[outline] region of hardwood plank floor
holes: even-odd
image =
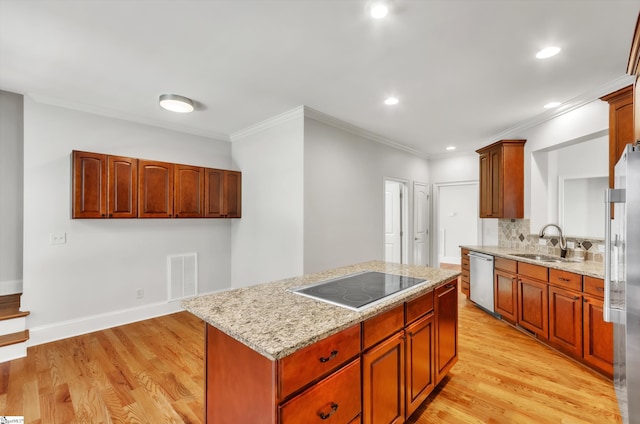
[[[63,423],[202,423],[203,417],[204,383],[203,350],[204,327],[202,322],[187,312],[183,312],[29,348],[28,357],[0,364],[0,415],[24,415],[26,424]],[[614,391],[610,381],[581,365],[546,347],[519,331],[479,310],[460,295],[459,336],[459,361],[436,391],[408,422],[412,424],[445,423],[620,423]]]

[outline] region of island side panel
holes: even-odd
[[[236,424],[241,423],[264,424],[276,424],[276,362],[268,359],[207,323],[205,340],[206,348],[206,376],[205,423],[210,424]]]

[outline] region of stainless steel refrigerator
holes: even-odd
[[[640,423],[640,145],[629,144],[615,166],[615,184],[613,189],[608,189],[605,198],[605,241],[606,245],[605,256],[605,279],[604,320],[613,323],[614,339],[614,383],[621,414],[625,423],[634,424]],[[612,221],[610,204],[614,204],[614,216]]]

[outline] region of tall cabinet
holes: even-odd
[[[622,153],[626,145],[634,142],[634,116],[633,85],[628,86],[600,98],[609,103],[609,185],[612,189],[614,185],[614,168]]]
[[[480,183],[480,194],[479,199],[480,218],[524,218],[524,145],[527,140],[502,140],[476,151],[479,155]]]

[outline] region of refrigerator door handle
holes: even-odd
[[[605,259],[604,294],[603,317],[604,321],[609,322],[619,322],[619,318],[616,313],[612,313],[611,300],[611,291],[612,287],[611,280],[612,276],[611,273],[612,269],[611,256],[612,247],[611,240],[611,208],[613,203],[625,203],[625,189],[607,189],[605,192]]]

